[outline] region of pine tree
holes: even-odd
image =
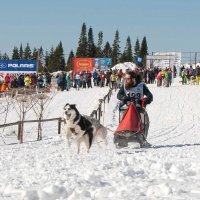
[[[23,56],[23,48],[21,43],[19,53],[20,60],[21,59],[25,58]]]
[[[54,59],[54,50],[53,46],[52,46],[50,51],[48,55],[48,57],[46,57],[46,60],[48,60],[48,63],[46,63],[46,66],[48,66],[48,70],[51,72],[56,71],[57,70],[55,64],[53,57]]]
[[[140,53],[142,60],[143,67],[147,66],[146,65],[146,57],[148,54],[148,49],[147,45],[146,36],[144,36],[141,44],[141,52]]]
[[[78,47],[76,53],[76,57],[87,57],[88,53],[87,48],[88,44],[87,46],[87,34],[86,25],[87,24],[83,23],[80,36],[78,44]]]
[[[73,50],[71,50],[67,61],[67,71],[73,70],[73,61],[74,55]]]
[[[8,57],[7,53],[4,53],[2,57],[2,60],[9,60],[9,55]]]
[[[115,34],[115,37],[112,48],[112,58],[113,66],[117,64],[118,62],[119,64],[121,54],[120,49],[119,43],[120,45],[119,31],[117,30]]]
[[[15,46],[13,50],[12,57],[13,60],[17,60],[20,59],[18,48]]]
[[[88,57],[92,58],[95,57],[96,49],[94,42],[93,31],[91,27],[90,26],[88,33],[88,44],[87,42],[88,46],[87,48],[88,50]]]
[[[32,55],[32,59],[35,60],[39,59],[38,58],[38,50],[34,47]]]
[[[134,54],[135,56],[139,56],[140,54],[140,43],[138,38],[137,38],[134,48],[134,52],[135,50]]]
[[[56,70],[61,71],[59,70],[63,71],[65,70],[65,66],[64,51],[62,46],[62,42],[60,40],[60,42],[53,53],[52,64],[52,70],[54,71],[58,71]]]
[[[65,69],[66,71],[66,65],[64,55],[64,51],[61,40],[58,46],[59,51],[60,55],[60,69],[64,71]]]
[[[103,42],[103,33],[101,30],[98,34],[98,42],[96,50],[96,57],[99,58],[103,57],[103,52],[102,48]]]
[[[126,43],[125,51],[123,57],[124,55],[124,62],[133,62],[133,57],[132,48],[130,36],[128,36]]]
[[[138,57],[140,57],[140,43],[138,38],[137,38],[135,43],[134,50],[135,51],[134,54],[134,60],[133,58],[134,63],[139,64],[137,60]]]
[[[112,49],[108,41],[107,41],[105,45],[102,53],[103,57],[110,58],[112,57]]]
[[[0,52],[0,59],[1,61],[3,57],[1,51]]]
[[[125,49],[120,58],[120,63],[122,63],[126,62],[126,52]]]
[[[40,68],[44,67],[45,63],[44,55],[42,45],[39,49],[38,56],[37,61],[38,59],[38,67],[42,67]]]
[[[28,42],[27,45],[24,50],[24,57],[23,58],[27,60],[30,60],[31,59],[31,55],[32,53]]]
[[[49,69],[50,56],[49,55],[48,51],[46,51],[45,56],[45,66]]]

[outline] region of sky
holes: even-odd
[[[155,147],[143,149],[138,148],[138,144],[129,143],[128,148],[116,149],[113,140],[113,133],[117,128],[119,121],[117,91],[113,91],[109,103],[105,102],[105,106],[102,106],[102,114],[101,123],[105,126],[109,128],[107,136],[108,146],[99,138],[92,143],[89,153],[87,153],[85,145],[81,142],[80,149],[80,154],[77,154],[77,149],[75,138],[70,140],[71,147],[67,146],[64,133],[64,123],[62,123],[60,136],[58,133],[58,122],[54,121],[43,123],[43,139],[37,142],[37,123],[26,123],[24,127],[24,143],[21,145],[17,139],[17,126],[12,126],[0,129],[0,199],[7,200],[98,200],[181,200],[200,200],[200,119],[199,115],[200,105],[199,85],[182,85],[179,77],[174,79],[171,87],[157,87],[156,84],[147,84],[154,97],[153,102],[147,106],[147,110],[150,120],[150,126],[147,140]],[[46,94],[49,96],[54,96],[45,110],[44,119],[63,117],[64,113],[63,107],[67,102],[75,104],[80,113],[88,115],[95,109],[99,103],[98,99],[102,99],[108,93],[109,87],[94,87],[83,89],[77,91],[72,87],[69,92],[66,91]],[[20,107],[9,104],[9,112],[0,113],[0,124],[4,123],[6,117],[6,123],[16,122],[19,118],[16,111]],[[31,120],[36,119],[34,112],[31,109],[26,115],[25,120]],[[5,98],[0,98],[0,105],[7,105]]]
[[[121,51],[124,51],[127,37],[130,36],[133,47],[137,38],[141,42],[143,37],[146,35],[149,53],[157,51],[176,51],[193,52],[199,51],[199,46],[198,41],[200,34],[200,27],[198,22],[199,16],[200,1],[198,0],[133,0],[103,0],[99,1],[91,0],[75,0],[71,1],[65,0],[50,0],[46,1],[36,0],[32,1],[28,0],[20,0],[16,1],[10,0],[0,0],[0,22],[1,26],[0,33],[0,49],[1,53],[7,52],[11,56],[14,46],[20,47],[21,42],[24,47],[29,42],[31,49],[42,46],[45,51],[49,51],[51,47],[57,46],[60,41],[62,41],[66,58],[71,50],[76,51],[77,46],[81,30],[82,24],[86,23],[87,29],[92,26],[95,42],[97,42],[98,31],[103,31],[103,35],[104,45],[108,40],[112,45],[114,38],[117,28],[119,31]]]

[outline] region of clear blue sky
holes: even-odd
[[[119,29],[121,51],[123,51],[128,36],[130,36],[133,47],[138,36],[140,43],[144,35],[147,38],[149,54],[153,51],[200,51],[200,0],[110,0],[103,0],[99,1],[95,0],[31,0],[0,0],[0,49],[1,53],[7,52],[10,56],[14,46],[19,47],[22,42],[24,48],[27,42],[30,44],[31,48],[43,46],[43,49],[49,51],[52,46],[56,47],[60,40],[62,41],[66,57],[69,53],[71,49],[75,52],[80,34],[82,23],[86,23],[87,29],[91,26],[93,30],[95,42],[97,42],[97,35],[99,31],[103,31],[104,37],[104,44],[107,40],[112,44],[116,30]]]

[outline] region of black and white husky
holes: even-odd
[[[79,154],[80,150],[80,143],[83,142],[85,143],[87,149],[87,153],[89,150],[94,140],[97,136],[100,136],[105,142],[106,145],[107,143],[106,139],[107,131],[107,130],[98,120],[88,116],[82,116],[79,112],[74,104],[66,104],[64,107],[64,118],[66,122],[65,129],[66,141],[67,139],[68,146],[70,146],[70,142],[69,141],[73,134],[74,135],[77,143],[77,149]]]

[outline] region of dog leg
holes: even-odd
[[[65,130],[65,141],[68,145],[69,148],[70,146],[70,140],[72,133],[70,129],[70,128],[67,127]]]
[[[104,142],[106,146],[108,145],[107,138],[107,129],[104,127],[103,127],[98,130],[97,135],[99,134],[100,136]]]
[[[68,146],[69,148],[71,146],[70,142],[71,134],[67,133],[66,136],[66,138]]]
[[[108,145],[107,136],[107,130],[108,129],[104,128],[102,134],[102,136],[104,140],[106,147]]]
[[[77,141],[77,154],[81,153],[80,152],[80,146],[81,140],[79,138]]]
[[[84,135],[83,138],[83,140],[85,144],[87,151],[88,154],[89,152],[90,147],[89,140],[89,136],[88,135]]]
[[[83,136],[77,136],[76,140],[77,146],[77,154],[81,153],[80,152],[80,145],[83,140]]]

